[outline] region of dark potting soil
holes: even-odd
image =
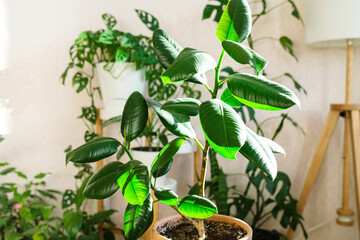
[[[205,230],[206,236],[205,240],[238,240],[245,236],[247,233],[244,229],[237,225],[228,223],[209,220],[205,220]],[[158,233],[167,238],[174,240],[198,240],[198,232],[194,225],[183,220],[173,223],[169,222],[157,228]]]

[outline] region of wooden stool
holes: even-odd
[[[342,225],[349,226],[353,225],[352,215],[353,217],[353,211],[349,209],[349,188],[350,166],[350,149],[352,149],[354,165],[357,199],[357,205],[359,221],[359,230],[360,228],[360,151],[360,105],[356,104],[332,104],[324,128],[322,132],[309,170],[297,205],[297,211],[300,215],[303,212],[305,205],[316,178],[325,154],[338,119],[340,115],[345,117],[344,148],[343,181],[342,204],[342,208],[337,210],[338,215],[337,223]],[[286,237],[290,240],[293,238],[294,230],[289,229]]]

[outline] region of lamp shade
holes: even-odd
[[[306,0],[306,43],[312,46],[319,47],[339,47],[346,46],[346,40],[350,39],[354,39],[353,44],[360,45],[360,0]]]

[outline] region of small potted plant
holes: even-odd
[[[162,104],[152,99],[145,99],[141,93],[135,92],[131,94],[124,107],[121,124],[121,133],[124,139],[122,143],[114,138],[98,137],[66,154],[66,162],[86,163],[100,160],[116,153],[120,145],[131,159],[126,163],[115,161],[109,163],[97,171],[87,184],[84,193],[87,198],[102,199],[107,198],[120,189],[128,204],[124,214],[124,230],[127,239],[137,239],[149,228],[153,221],[153,200],[149,191],[154,190],[156,199],[174,209],[180,215],[155,223],[155,239],[176,238],[168,233],[175,232],[181,240],[192,235],[199,239],[219,239],[218,227],[234,229],[231,237],[226,230],[221,232],[223,239],[252,239],[252,231],[249,225],[240,220],[217,214],[217,206],[205,197],[205,176],[208,163],[208,152],[211,148],[226,159],[236,159],[236,155],[240,153],[261,170],[271,179],[275,179],[277,172],[276,161],[273,153],[282,152],[281,147],[271,140],[261,137],[245,126],[241,118],[233,108],[245,104],[254,108],[273,111],[286,109],[292,106],[301,104],[294,93],[285,87],[267,79],[260,74],[268,62],[258,54],[240,43],[247,38],[251,30],[251,10],[246,0],[230,0],[221,18],[216,31],[217,38],[221,41],[223,48],[218,62],[205,52],[190,48],[183,49],[162,30],[156,30],[153,35],[153,42],[157,58],[165,70],[161,77],[164,84],[180,82],[196,77],[198,84],[204,85],[210,95],[210,99],[202,102],[189,98],[174,99]],[[199,182],[187,195],[179,198],[177,194],[169,189],[159,188],[150,180],[165,175],[172,165],[172,159],[186,139],[194,139],[203,152]],[[154,110],[165,128],[178,137],[167,144],[154,159],[149,170],[139,159],[134,159],[129,151],[131,142],[141,134],[148,121],[148,106]],[[241,73],[231,75],[220,81],[219,76],[221,64],[226,51],[239,64],[248,64],[255,70],[255,74]],[[205,139],[203,145],[191,125],[190,118],[198,115]],[[204,74],[210,71],[215,71],[214,89],[208,87]],[[228,85],[219,100],[219,87],[224,84]],[[177,231],[172,231],[180,226],[184,228]],[[216,231],[206,232],[210,228]],[[188,233],[186,229],[192,229]]]
[[[123,32],[114,28],[117,23],[116,19],[111,14],[103,14],[102,17],[107,28],[96,31],[85,31],[80,33],[74,44],[70,48],[70,62],[61,77],[64,84],[70,69],[74,69],[75,73],[72,80],[72,83],[78,93],[86,90],[92,101],[92,105],[94,105],[94,93],[100,89],[95,87],[94,79],[96,74],[99,80],[100,87],[104,108],[102,111],[102,119],[109,119],[120,114],[128,96],[135,91],[145,92],[146,86],[146,78],[152,86],[159,75],[159,65],[151,45],[151,38],[141,35],[136,36],[130,33]],[[125,83],[127,87],[122,87]]]

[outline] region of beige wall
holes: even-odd
[[[211,21],[201,21],[202,11],[207,1],[181,0],[174,1],[162,0],[105,1],[83,0],[74,1],[64,0],[51,1],[39,0],[1,0],[0,5],[0,131],[7,131],[6,122],[10,123],[11,127],[5,141],[0,144],[0,160],[9,162],[30,175],[41,171],[54,173],[48,178],[48,186],[60,190],[72,187],[74,170],[72,166],[65,167],[63,150],[70,144],[76,146],[81,144],[85,125],[75,117],[80,115],[80,107],[89,103],[84,94],[77,95],[68,82],[65,87],[60,84],[59,78],[69,59],[68,50],[79,32],[90,29],[96,30],[103,26],[100,16],[105,12],[115,15],[119,22],[118,27],[125,31],[136,33],[151,34],[141,23],[134,12],[136,8],[147,10],[157,16],[160,22],[160,26],[182,45],[201,49],[206,51],[216,58],[220,55],[221,45],[215,37],[216,24]],[[295,107],[290,110],[290,116],[304,128],[307,135],[303,135],[289,124],[285,125],[284,130],[277,140],[287,150],[287,158],[278,157],[279,170],[288,172],[293,184],[292,190],[293,196],[298,197],[329,108],[329,103],[340,103],[344,101],[345,49],[312,49],[304,44],[304,26],[290,16],[291,10],[289,6],[284,6],[281,10],[275,11],[265,20],[258,22],[254,30],[254,38],[271,35],[278,38],[285,33],[294,40],[295,50],[299,58],[298,63],[286,54],[277,43],[269,41],[260,42],[254,46],[260,54],[269,60],[267,71],[269,77],[290,71],[308,91],[308,95],[298,94],[302,104],[302,111]],[[341,204],[341,184],[342,120],[340,120],[304,213],[306,227],[310,229],[320,224],[326,223],[309,234],[310,239],[359,239],[357,225],[347,228],[335,224],[336,210]],[[354,87],[354,102],[359,102],[359,69],[360,51],[358,48],[355,52]],[[245,165],[246,161],[223,161],[222,165],[227,173],[241,172]],[[351,184],[351,207],[355,210],[354,182],[352,177]],[[304,1],[296,1],[304,17]],[[259,118],[273,115],[273,113],[260,113]],[[233,64],[232,60],[226,57],[224,65]],[[231,180],[241,184],[241,176]],[[292,88],[290,81],[281,81],[287,85]],[[5,118],[6,114],[10,115],[7,122]],[[269,134],[273,126],[269,124]],[[106,134],[115,135],[107,130]],[[299,230],[296,235],[301,239]]]

